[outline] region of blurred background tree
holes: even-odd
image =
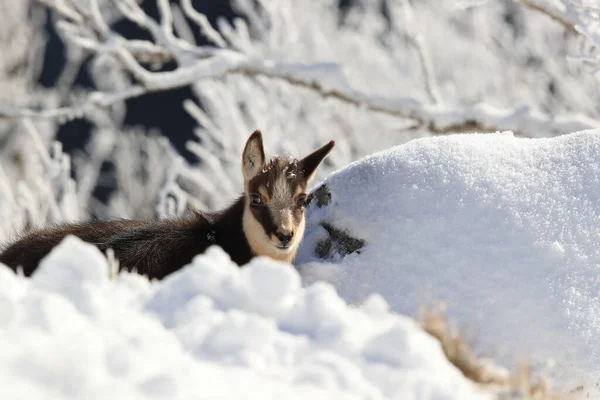
[[[268,152],[303,153],[333,138],[339,145],[316,179],[367,154],[419,137],[457,132],[490,132],[508,129],[523,137],[547,137],[600,126],[598,81],[595,73],[598,11],[593,5],[557,0],[472,1],[406,0],[252,0],[211,1],[197,0],[0,0],[4,21],[0,28],[0,213],[6,218],[0,233],[8,235],[19,228],[55,221],[118,217],[141,218],[179,214],[189,205],[211,209],[220,208],[240,191],[239,156],[244,140],[255,128],[264,131]]]

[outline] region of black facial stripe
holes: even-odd
[[[276,229],[271,213],[268,207],[265,206],[261,207],[250,208],[254,217],[261,225],[267,234],[268,235],[275,233]]]
[[[277,230],[277,226],[275,225],[273,216],[268,206],[264,206],[260,207],[251,207],[251,211],[254,217],[260,224],[263,228],[265,232],[268,236],[275,234]],[[303,209],[296,206],[291,207],[292,217],[294,222],[294,226],[297,227],[300,223],[302,221],[304,212]]]

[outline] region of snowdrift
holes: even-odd
[[[559,387],[573,388],[581,383],[582,377],[597,377],[600,367],[600,131],[586,131],[549,139],[514,138],[511,133],[457,135],[417,140],[367,157],[333,174],[317,189],[307,214],[307,233],[297,260],[305,284],[321,279],[332,283],[344,299],[352,304],[359,304],[371,293],[380,293],[396,313],[414,315],[420,304],[438,301],[446,303],[451,320],[474,334],[481,348],[490,351],[507,365],[517,359],[525,359],[544,367]]]
[[[489,399],[446,360],[438,341],[423,332],[413,320],[390,313],[385,302],[378,296],[371,297],[359,308],[350,308],[337,296],[332,286],[320,283],[302,290],[299,274],[288,265],[261,258],[256,259],[243,269],[239,269],[220,248],[214,247],[196,258],[192,264],[161,282],[151,283],[144,277],[123,273],[111,282],[106,261],[100,251],[74,237],[68,237],[51,252],[31,279],[21,278],[5,267],[0,267],[0,390],[2,399],[382,399]]]
[[[307,232],[295,268],[259,257],[243,269],[238,269],[218,247],[196,257],[191,265],[158,283],[124,272],[111,281],[106,260],[96,248],[69,237],[46,258],[32,279],[25,279],[0,266],[0,385],[2,398],[50,399],[155,398],[175,399],[192,398],[324,398],[473,399],[490,397],[464,377],[444,356],[438,341],[426,334],[412,319],[396,314],[415,315],[421,304],[444,301],[451,319],[476,337],[479,347],[509,367],[518,359],[533,360],[539,366],[557,364],[549,371],[555,387],[568,390],[583,383],[588,385],[600,370],[600,246],[600,132],[586,131],[551,139],[518,139],[509,134],[461,135],[416,140],[363,159],[333,174],[319,186],[307,211]],[[586,385],[583,394],[595,393]]]

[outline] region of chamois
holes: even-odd
[[[190,263],[194,256],[203,252],[211,245],[220,245],[239,266],[247,263],[255,256],[261,255],[292,263],[304,232],[304,210],[307,198],[307,186],[319,165],[334,146],[333,140],[301,160],[274,157],[268,162],[265,158],[261,131],[256,130],[247,140],[242,155],[242,171],[244,182],[244,193],[231,205],[223,211],[215,213],[204,213],[194,211],[192,216],[160,221],[135,221],[129,220],[99,221],[50,227],[26,234],[0,254],[0,262],[15,270],[20,266],[26,276],[31,276],[42,258],[67,235],[71,234],[97,246],[102,252],[111,247],[119,261],[122,270],[136,271],[149,277],[160,279]]]

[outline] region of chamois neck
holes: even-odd
[[[234,201],[231,205],[220,212],[216,213],[213,219],[213,224],[217,226],[224,225],[233,227],[239,225],[241,228],[242,224],[242,220],[244,212],[245,204],[245,196],[241,195],[238,199]]]
[[[229,254],[232,260],[241,266],[249,262],[254,255],[244,233],[242,221],[245,207],[245,196],[241,195],[236,201],[223,211],[213,215],[211,226],[208,236],[214,238],[214,243],[223,248],[223,250]]]

